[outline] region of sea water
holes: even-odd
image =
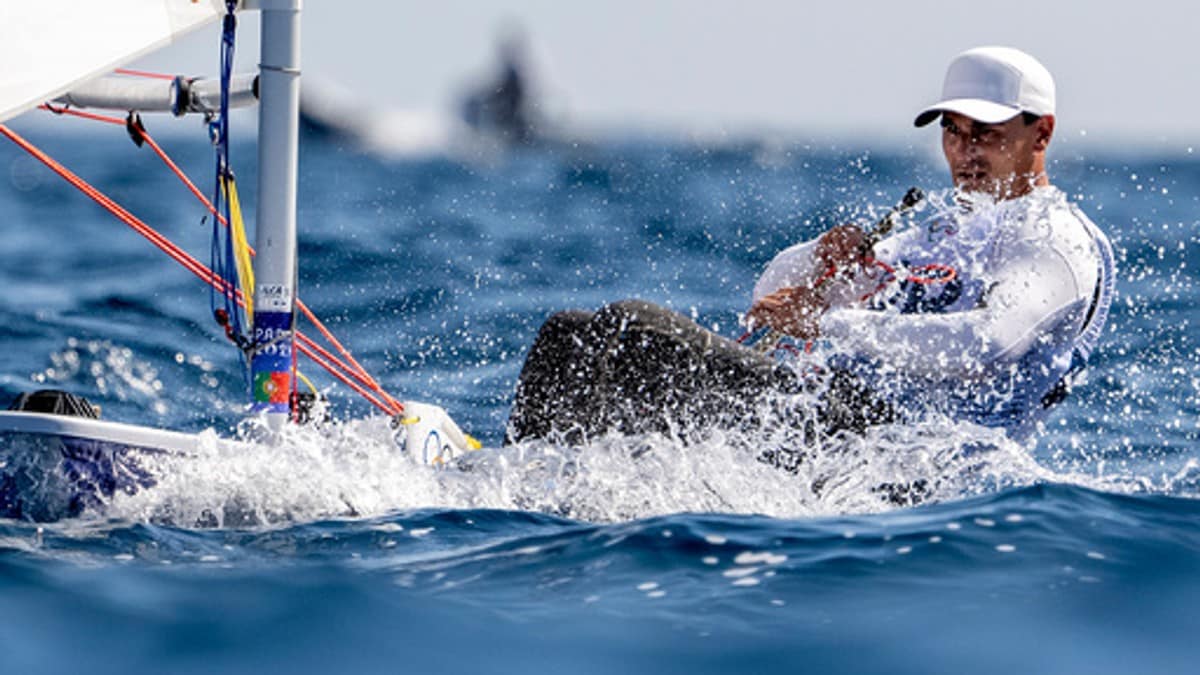
[[[823,141],[613,139],[423,157],[380,157],[339,139],[307,135],[302,140],[300,294],[392,394],[440,404],[486,447],[459,470],[433,470],[399,454],[391,426],[349,390],[301,363],[330,401],[331,423],[287,432],[278,444],[260,443],[244,418],[245,379],[235,351],[211,318],[209,293],[197,280],[13,146],[0,147],[0,283],[0,399],[39,387],[68,389],[101,405],[105,419],[190,431],[201,437],[197,457],[161,460],[157,487],[112,499],[101,511],[54,523],[0,521],[0,672],[616,672],[1181,673],[1195,670],[1200,593],[1200,467],[1196,466],[1198,366],[1195,321],[1200,164],[1185,147],[1148,157],[1061,142],[1052,151],[1051,177],[1111,236],[1119,259],[1118,297],[1086,383],[1055,409],[1032,440],[1018,443],[985,429],[947,422],[879,428],[810,459],[795,476],[754,460],[771,438],[747,439],[728,429],[689,445],[665,436],[602,438],[582,449],[542,441],[500,448],[515,378],[540,323],[553,311],[639,297],[668,306],[734,338],[756,276],[776,251],[843,221],[873,222],[911,186],[945,188],[944,170],[926,149],[872,149]],[[135,149],[119,128],[21,122],[16,128],[203,260],[211,228],[201,208],[148,151]],[[168,149],[197,179],[210,176],[212,157],[198,125],[151,119]],[[877,487],[919,480],[930,486],[925,504],[914,507],[889,501]],[[254,147],[241,142],[232,154],[245,202],[254,206]]]

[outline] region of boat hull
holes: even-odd
[[[135,493],[156,484],[151,468],[152,460],[165,454],[193,455],[198,442],[195,436],[145,427],[84,418],[33,412],[0,412],[0,517],[44,522],[79,516],[86,512],[100,513],[115,495]]]

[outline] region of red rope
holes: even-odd
[[[123,69],[116,69],[114,72],[118,74],[141,77],[155,79],[174,80],[175,76],[161,73],[157,73],[145,71],[127,69],[121,68]]]
[[[56,108],[48,104],[43,104],[38,107],[58,115],[69,115],[91,120],[109,123],[113,123],[124,126],[125,122],[123,119],[82,111],[72,109],[64,107],[60,108]]]
[[[906,281],[925,285],[949,283],[957,277],[957,270],[949,265],[934,263],[913,268],[905,278]],[[865,301],[883,290],[896,276],[896,268],[883,261],[874,258],[864,259],[864,264],[882,269],[886,274],[881,280],[876,288],[860,297],[860,302]],[[840,270],[832,265],[811,285],[815,289],[819,289],[828,281],[838,274]],[[795,347],[779,341],[773,349],[782,348],[796,354],[801,353]],[[753,335],[753,331],[747,330],[735,341],[742,345]],[[813,340],[805,341],[804,353],[810,353],[814,345]]]
[[[324,368],[333,376],[351,388],[362,396],[368,401],[386,413],[393,416],[403,414],[403,407],[398,409],[390,407],[377,399],[364,388],[356,384],[351,380],[337,371],[331,363],[326,362],[319,356],[307,347],[305,343],[301,342],[297,346],[299,351],[304,354],[316,364]]]
[[[395,408],[398,415],[403,409],[402,404],[387,393],[382,387],[353,356],[314,313],[297,297],[297,306],[304,315],[329,343],[339,351],[346,361],[342,361],[330,354],[326,353],[327,358],[355,377]],[[140,135],[168,167],[221,223],[228,226],[223,216],[216,210],[208,199],[145,131],[139,130]],[[250,252],[253,257],[257,254],[251,246]],[[118,123],[124,124],[119,119]]]
[[[353,375],[392,406],[399,414],[403,409],[403,405],[385,391],[382,387],[353,356],[314,313],[297,297],[297,306],[323,337],[339,351],[345,361],[339,359],[330,354],[326,355],[333,363],[337,363],[344,371]],[[223,215],[219,213],[208,199],[150,136],[144,129],[137,128],[138,133],[172,172],[222,225],[229,226]],[[58,114],[65,114],[107,123],[125,126],[126,122],[121,118],[90,113],[64,108],[58,109],[43,105],[42,108]],[[251,246],[250,253],[254,257],[256,253]]]
[[[71,184],[158,247],[202,280],[214,286],[218,291],[223,293],[233,289],[229,284],[209,270],[204,265],[138,219],[125,209],[11,130],[5,125],[0,124],[0,132],[58,174]]]
[[[219,213],[207,198],[147,132],[135,127],[142,139],[178,178],[183,182],[185,186],[206,208],[213,215],[224,225],[228,226],[223,214]],[[65,108],[59,109],[42,104],[41,108],[57,114],[64,114],[78,117],[122,126],[126,126],[126,120],[116,117],[103,115]],[[254,254],[253,249],[250,254]]]
[[[346,366],[344,362],[339,361],[330,355],[335,362],[341,363],[347,372],[354,374],[369,387],[395,408],[399,415],[403,410],[403,405],[383,389],[357,361],[347,349],[337,339],[303,302],[297,299],[297,306],[322,335],[327,340],[332,344],[353,367]]]
[[[402,412],[403,406],[393,399],[380,389],[376,389],[379,385],[372,379],[364,373],[357,371],[341,360],[307,336],[297,330],[297,339],[304,345],[317,352],[325,359],[340,368],[343,373],[358,380],[364,386],[381,395],[386,401],[399,407],[397,413]]]
[[[0,124],[0,134],[5,136],[144,237],[198,277],[222,293],[234,292],[236,302],[244,307],[244,297],[232,284],[214,273],[202,263],[65,167],[4,125]],[[403,406],[391,396],[352,359],[354,367],[349,366],[321,348],[297,330],[300,351],[387,414],[394,415],[403,413]],[[211,204],[144,131],[142,135],[156,152],[204,203],[208,209],[216,214]],[[349,374],[357,377],[382,396],[385,404],[335,370],[335,364]],[[124,125],[124,121],[116,118],[75,111],[57,110],[90,119]],[[348,351],[340,345],[308,309],[303,307],[305,314],[338,348],[348,355]],[[322,351],[329,360],[316,356],[306,343]]]

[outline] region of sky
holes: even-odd
[[[1195,46],[1200,5],[1182,0],[1012,0],[993,6],[974,1],[820,2],[769,0],[606,0],[598,3],[567,0],[305,0],[303,24],[303,73],[311,88],[335,84],[362,107],[449,114],[462,92],[494,69],[497,37],[509,27],[519,26],[531,42],[536,87],[555,119],[579,128],[746,133],[781,132],[808,138],[887,141],[905,145],[927,142],[930,132],[912,128],[914,112],[937,99],[946,64],[956,53],[974,46],[996,43],[1020,48],[1038,57],[1055,76],[1058,89],[1058,142],[1118,145],[1137,143],[1159,151],[1200,147],[1200,50]],[[194,74],[215,73],[218,36],[214,27],[192,35],[139,65]],[[238,70],[253,70],[257,53],[257,16],[243,14]]]

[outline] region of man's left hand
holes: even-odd
[[[818,266],[818,273],[823,273],[830,269],[834,269],[840,272],[860,265],[872,255],[872,247],[863,229],[854,224],[846,224],[829,229],[818,240],[815,252],[815,256]]]
[[[780,289],[760,298],[747,313],[746,320],[751,327],[758,328],[766,326],[787,335],[806,340],[812,340],[819,336],[818,319],[828,307],[819,290],[806,286],[799,286]]]

